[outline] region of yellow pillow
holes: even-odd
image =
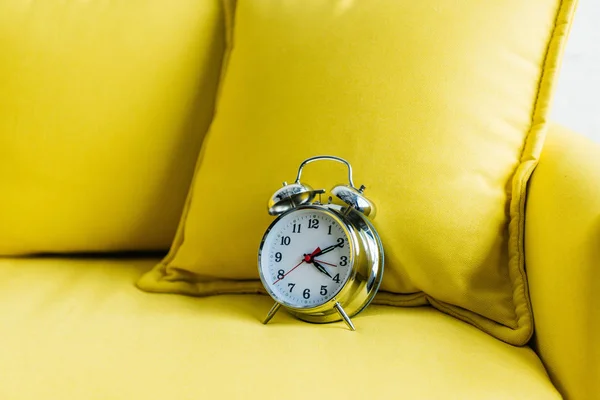
[[[527,180],[536,164],[546,130],[545,120],[559,62],[576,2],[510,0],[441,2],[437,0],[415,1],[356,1],[352,2],[239,0],[231,54],[215,119],[203,147],[184,216],[169,256],[137,283],[143,290],[201,295],[258,291],[256,256],[261,237],[272,219],[266,212],[266,201],[284,180],[292,181],[302,159],[318,154],[333,154],[350,160],[355,170],[355,182],[367,185],[366,193],[379,208],[375,223],[386,250],[386,270],[378,303],[409,306],[429,304],[475,325],[509,343],[524,344],[532,334],[532,319],[523,262],[523,210]],[[302,179],[314,187],[328,189],[345,179],[343,167],[311,165]]]
[[[225,43],[223,9],[219,0],[188,0],[166,5],[163,0],[106,2],[49,0],[37,2],[18,1],[0,2],[0,255],[46,252],[167,249],[171,243],[179,221],[203,136],[212,118],[215,96]]]

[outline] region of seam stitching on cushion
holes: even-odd
[[[553,46],[555,40],[560,36],[559,27],[565,24],[560,24],[561,17],[571,15],[578,0],[562,0],[557,8],[553,29],[547,44],[535,99],[531,117],[531,124],[526,136],[525,141],[519,159],[519,164],[516,169],[511,180],[520,179],[519,193],[512,193],[510,202],[512,210],[513,201],[518,201],[518,206],[516,219],[516,244],[510,244],[508,249],[509,253],[509,268],[511,268],[510,261],[516,254],[517,258],[516,272],[520,278],[518,282],[513,283],[513,293],[512,293],[517,329],[523,326],[521,322],[524,315],[519,312],[517,304],[519,299],[524,301],[527,315],[529,316],[531,327],[529,331],[527,341],[533,335],[533,314],[527,287],[527,280],[524,262],[524,247],[522,231],[524,227],[524,206],[526,199],[526,185],[539,158],[539,152],[531,148],[531,142],[536,139],[539,141],[544,139],[544,130],[539,126],[546,125],[546,114],[542,118],[540,114],[542,107],[540,101],[544,95],[551,96],[555,85],[551,80],[556,80],[557,61],[561,56],[567,38],[562,39],[555,50]],[[532,161],[533,165],[527,169],[521,179],[516,176],[519,170],[526,161]],[[532,160],[524,160],[529,154],[535,158]],[[510,224],[512,216],[509,220],[509,238],[511,229]]]
[[[421,306],[421,304],[414,304],[414,302],[423,299],[428,300],[427,296],[424,292],[420,292],[409,294],[401,294],[399,297],[397,293],[388,292],[386,291],[379,291],[373,300],[373,304],[393,306]]]
[[[488,332],[489,330],[484,328],[482,324],[478,323],[478,321],[466,315],[459,313],[454,310],[454,306],[441,301],[439,301],[429,296],[426,296],[427,300],[438,309],[442,309],[443,311],[460,320],[466,321],[484,332]],[[511,343],[504,339],[499,339],[509,343]],[[489,320],[493,323],[495,322]]]
[[[519,272],[522,276],[522,280],[520,284],[523,294],[528,312],[531,317],[531,325],[532,323],[531,333],[527,339],[528,341],[533,333],[533,312],[529,295],[527,277],[525,273],[524,246],[524,240],[525,218],[524,218],[526,199],[527,198],[526,194],[527,184],[537,164],[536,162],[531,164],[524,173],[521,183],[519,193],[523,195],[520,196],[519,209],[518,229],[517,236],[517,246],[518,264]],[[517,314],[517,328],[519,325],[519,317]]]

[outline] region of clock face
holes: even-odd
[[[261,279],[265,286],[276,300],[287,306],[297,308],[312,308],[326,303],[338,293],[351,275],[353,259],[352,244],[346,230],[336,216],[329,212],[312,208],[294,210],[275,221],[267,233],[259,253],[259,264]]]

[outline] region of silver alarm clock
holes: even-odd
[[[258,253],[258,266],[260,278],[266,290],[275,301],[264,322],[266,324],[282,306],[293,315],[302,320],[315,323],[325,323],[343,320],[351,330],[355,330],[351,318],[359,313],[371,302],[378,290],[383,276],[384,264],[384,253],[382,243],[376,230],[370,220],[375,216],[375,206],[363,194],[365,187],[355,188],[352,177],[352,168],[349,162],[339,157],[325,155],[308,158],[300,164],[295,182],[291,184],[285,183],[270,199],[268,205],[269,214],[278,216],[264,233]],[[315,190],[300,181],[303,168],[310,163],[323,160],[338,161],[348,167],[348,185],[336,185],[330,192],[346,205],[331,204],[331,198],[325,205],[318,199],[325,191],[321,189]]]

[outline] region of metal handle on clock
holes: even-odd
[[[353,182],[352,173],[352,168],[349,162],[339,157],[328,155],[322,155],[318,156],[311,157],[303,161],[299,167],[299,168],[295,182],[296,184],[300,183],[300,180],[303,168],[308,164],[320,160],[327,160],[336,161],[342,163],[346,165],[348,169],[348,178],[350,186],[356,189]]]

